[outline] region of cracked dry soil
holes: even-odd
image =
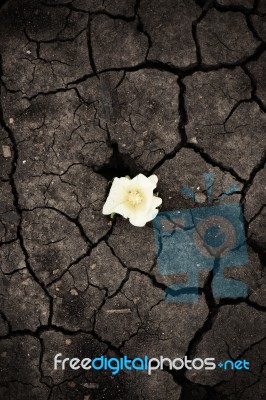
[[[266,0],[9,0],[0,2],[1,101],[0,116],[0,259],[1,265],[0,296],[0,400],[98,400],[102,399],[189,400],[263,400],[266,392],[266,335],[265,322],[266,300],[265,253],[266,113]],[[113,222],[100,213],[108,191],[108,181],[115,176],[158,174],[160,195],[163,199],[163,209],[168,211],[200,206],[182,196],[180,189],[183,184],[203,190],[203,172],[215,173],[214,199],[236,182],[240,189],[224,201],[243,204],[249,259],[249,264],[243,268],[228,268],[227,275],[244,281],[248,288],[248,298],[214,299],[211,288],[213,272],[200,274],[199,301],[194,303],[167,303],[163,301],[165,288],[179,277],[162,276],[157,269],[152,224],[140,230],[119,217]],[[152,374],[122,372],[114,377],[108,372],[53,371],[53,357],[59,351],[66,357],[92,357],[97,355],[139,357],[144,356],[188,357],[245,358],[251,362],[251,371],[171,371],[167,368]]]

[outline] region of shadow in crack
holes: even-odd
[[[95,169],[95,172],[101,175],[107,179],[107,180],[111,180],[115,177],[120,177],[129,176],[132,178],[140,173],[143,173],[143,169],[137,165],[134,159],[128,155],[120,152],[117,143],[112,143],[113,153],[109,160],[109,162],[98,169]]]

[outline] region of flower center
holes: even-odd
[[[134,206],[136,206],[142,203],[143,199],[143,198],[139,191],[135,190],[136,191],[130,191],[129,190],[127,199],[130,204]]]

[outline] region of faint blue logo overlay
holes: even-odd
[[[227,297],[234,298],[247,296],[247,288],[244,283],[235,279],[224,278],[224,269],[229,267],[242,266],[248,264],[248,259],[242,209],[239,203],[211,205],[214,174],[204,174],[208,201],[208,205],[204,207],[175,211],[159,213],[153,221],[159,272],[163,275],[174,275],[182,273],[187,273],[187,283],[180,283],[169,287],[166,291],[166,301],[173,302],[192,302],[198,299],[199,274],[200,270],[213,270],[212,288],[214,297],[221,298]],[[201,203],[190,188],[184,186],[181,192],[187,196]],[[233,185],[217,199],[220,200],[237,191],[237,186]]]

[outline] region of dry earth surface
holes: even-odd
[[[266,390],[265,343],[266,279],[265,275],[266,157],[266,1],[254,0],[10,0],[1,2],[0,16],[1,92],[0,124],[0,259],[1,263],[0,298],[0,398],[4,400],[98,400],[102,399],[189,400],[263,400]],[[213,272],[208,270],[200,276],[199,301],[194,303],[168,303],[163,300],[165,288],[173,282],[173,277],[160,275],[157,267],[152,223],[140,230],[119,217],[112,221],[101,213],[108,189],[108,182],[115,176],[155,173],[159,178],[158,190],[164,201],[162,211],[203,206],[183,197],[180,189],[185,183],[200,193],[204,190],[203,176],[205,172],[215,173],[214,200],[232,184],[238,184],[239,190],[224,202],[242,202],[250,263],[244,268],[228,268],[228,275],[242,280],[248,287],[248,298],[214,299],[211,287]],[[53,357],[59,351],[67,357],[92,357],[97,355],[139,357],[145,354],[151,356],[185,357],[247,358],[251,364],[251,371],[160,371],[149,376],[145,373],[123,372],[119,374],[53,370]]]

